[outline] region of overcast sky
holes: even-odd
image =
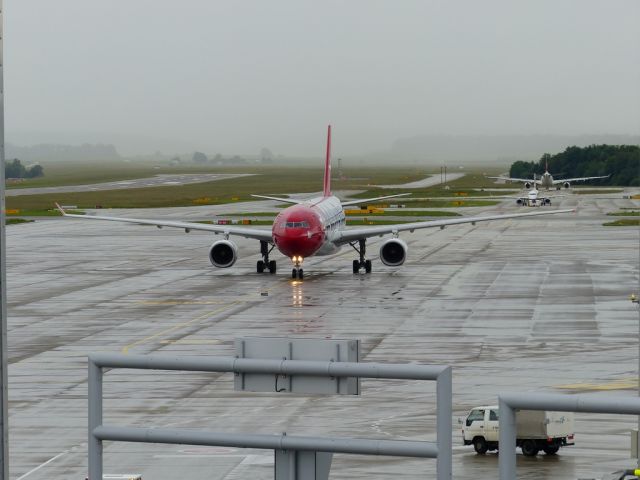
[[[587,0],[484,1],[374,0],[226,0],[4,0],[6,140],[20,144],[44,142],[76,143],[95,142],[115,143],[121,153],[204,151],[208,153],[257,153],[262,146],[284,154],[322,155],[326,124],[333,123],[335,147],[343,156],[386,149],[398,137],[425,134],[567,134],[604,133],[637,134],[640,130],[640,2],[636,0],[591,1]]]

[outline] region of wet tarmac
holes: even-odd
[[[420,180],[404,184],[388,185],[380,185],[379,188],[391,189],[404,188],[409,189],[416,188],[424,188],[429,187],[440,184],[444,182],[445,183],[458,179],[464,176],[464,173],[450,173],[446,175],[446,180],[439,175],[433,175]]]
[[[233,268],[222,270],[209,266],[208,247],[217,237],[202,233],[69,219],[54,219],[7,227],[8,247],[11,478],[15,480],[85,479],[87,455],[87,353],[101,351],[164,355],[234,355],[233,339],[242,336],[277,336],[357,338],[362,342],[363,361],[410,362],[451,365],[454,370],[454,479],[497,479],[497,454],[477,456],[470,447],[462,447],[457,418],[476,405],[495,404],[498,392],[591,392],[602,395],[636,395],[639,312],[627,297],[638,285],[638,228],[602,228],[607,212],[638,205],[634,200],[591,199],[586,196],[566,196],[556,208],[579,205],[578,213],[420,231],[402,236],[410,246],[408,262],[400,268],[384,267],[377,257],[379,239],[368,246],[375,266],[371,275],[350,273],[355,253],[346,247],[336,256],[307,259],[304,283],[290,281],[289,259],[275,255],[280,270],[275,276],[254,274],[258,248],[256,241],[238,240],[240,259]],[[234,392],[232,375],[114,370],[105,374],[105,424],[207,429],[219,431],[435,440],[435,386],[416,382],[363,380],[360,397],[329,397],[274,394],[242,394]],[[107,442],[105,446],[105,473],[141,473],[145,480],[273,479],[271,451]],[[628,454],[629,432],[638,422],[633,416],[577,415],[576,446],[563,449],[556,457],[518,458],[518,479],[590,478],[634,464]],[[435,461],[335,455],[331,479],[435,479]],[[188,218],[224,210],[201,208],[129,212],[132,216]],[[468,209],[469,213],[515,211],[509,201],[496,207]],[[263,210],[262,201],[251,205]]]

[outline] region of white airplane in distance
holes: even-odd
[[[304,259],[314,256],[335,254],[343,246],[349,245],[359,254],[359,258],[353,261],[353,274],[363,271],[370,274],[372,267],[371,260],[366,258],[366,243],[368,238],[390,235],[380,246],[379,255],[382,263],[388,266],[398,266],[403,264],[407,257],[408,246],[399,236],[400,232],[413,232],[418,229],[438,227],[442,229],[449,225],[453,225],[531,216],[573,212],[573,209],[499,215],[491,215],[358,228],[346,229],[344,207],[408,194],[391,195],[380,197],[342,202],[331,193],[331,166],[330,161],[331,125],[328,129],[323,191],[322,196],[305,200],[257,195],[252,196],[295,204],[279,212],[270,230],[230,225],[209,225],[197,223],[87,215],[69,214],[56,204],[64,216],[89,220],[113,221],[184,229],[186,233],[194,229],[223,235],[224,239],[214,242],[209,251],[209,260],[215,267],[226,268],[233,266],[239,256],[237,246],[228,237],[236,236],[259,240],[262,259],[257,262],[257,273],[263,273],[266,269],[272,274],[276,273],[276,261],[269,258],[270,252],[275,248],[291,259],[293,266],[291,278],[303,279],[304,274],[302,266]]]
[[[517,205],[522,206],[537,207],[542,206],[546,206],[551,205],[551,199],[559,197],[560,196],[540,196],[539,190],[534,187],[534,188],[527,192],[527,196],[513,197],[517,199],[516,200]]]
[[[487,177],[487,178],[518,182],[524,183],[525,188],[529,189],[533,186],[538,185],[548,190],[554,188],[558,190],[562,187],[566,189],[570,188],[572,182],[578,182],[590,180],[607,178],[611,175],[601,176],[560,179],[554,179],[548,170],[548,161],[545,164],[545,171],[539,179],[527,179],[513,178],[500,176],[496,177]]]
[[[541,196],[539,191],[535,186],[530,190],[528,191],[526,196],[512,197],[510,198],[516,198],[516,204],[520,206],[539,207],[549,205],[551,205],[551,199],[554,198],[562,197],[565,195],[545,196]],[[534,174],[533,180],[536,181],[536,175]]]

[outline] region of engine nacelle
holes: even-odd
[[[564,188],[566,189],[570,188],[570,182],[564,182],[563,185]]]
[[[525,184],[524,185],[526,189],[529,189],[534,185],[530,182],[525,182]]]
[[[524,204],[524,200],[522,198],[518,198],[516,201],[516,203],[518,206],[522,206]]]
[[[544,204],[546,205],[550,205],[551,204],[551,200],[549,198],[545,198],[544,200]]]
[[[407,244],[402,240],[398,238],[392,238],[385,241],[381,246],[379,255],[382,263],[388,266],[398,266],[403,264],[406,260],[408,248]]]
[[[234,243],[228,240],[219,240],[212,245],[209,252],[209,258],[212,265],[221,268],[227,268],[233,266],[237,259],[238,254],[237,247]]]

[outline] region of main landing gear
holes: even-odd
[[[269,247],[268,243],[264,241],[260,241],[260,247],[261,253],[263,260],[257,261],[257,273],[263,273],[266,269],[271,275],[276,273],[276,260],[269,260],[269,254],[275,247],[275,245],[270,248]]]
[[[366,251],[366,239],[359,239],[357,248],[355,245],[355,241],[349,244],[354,250],[359,253],[359,260],[353,260],[353,273],[358,274],[362,268],[367,274],[372,272],[372,265],[371,260],[365,259]]]
[[[291,278],[294,279],[303,280],[304,276],[304,272],[301,266],[303,258],[302,259],[302,256],[297,257],[295,256],[291,258],[294,262],[294,267],[292,270]]]

